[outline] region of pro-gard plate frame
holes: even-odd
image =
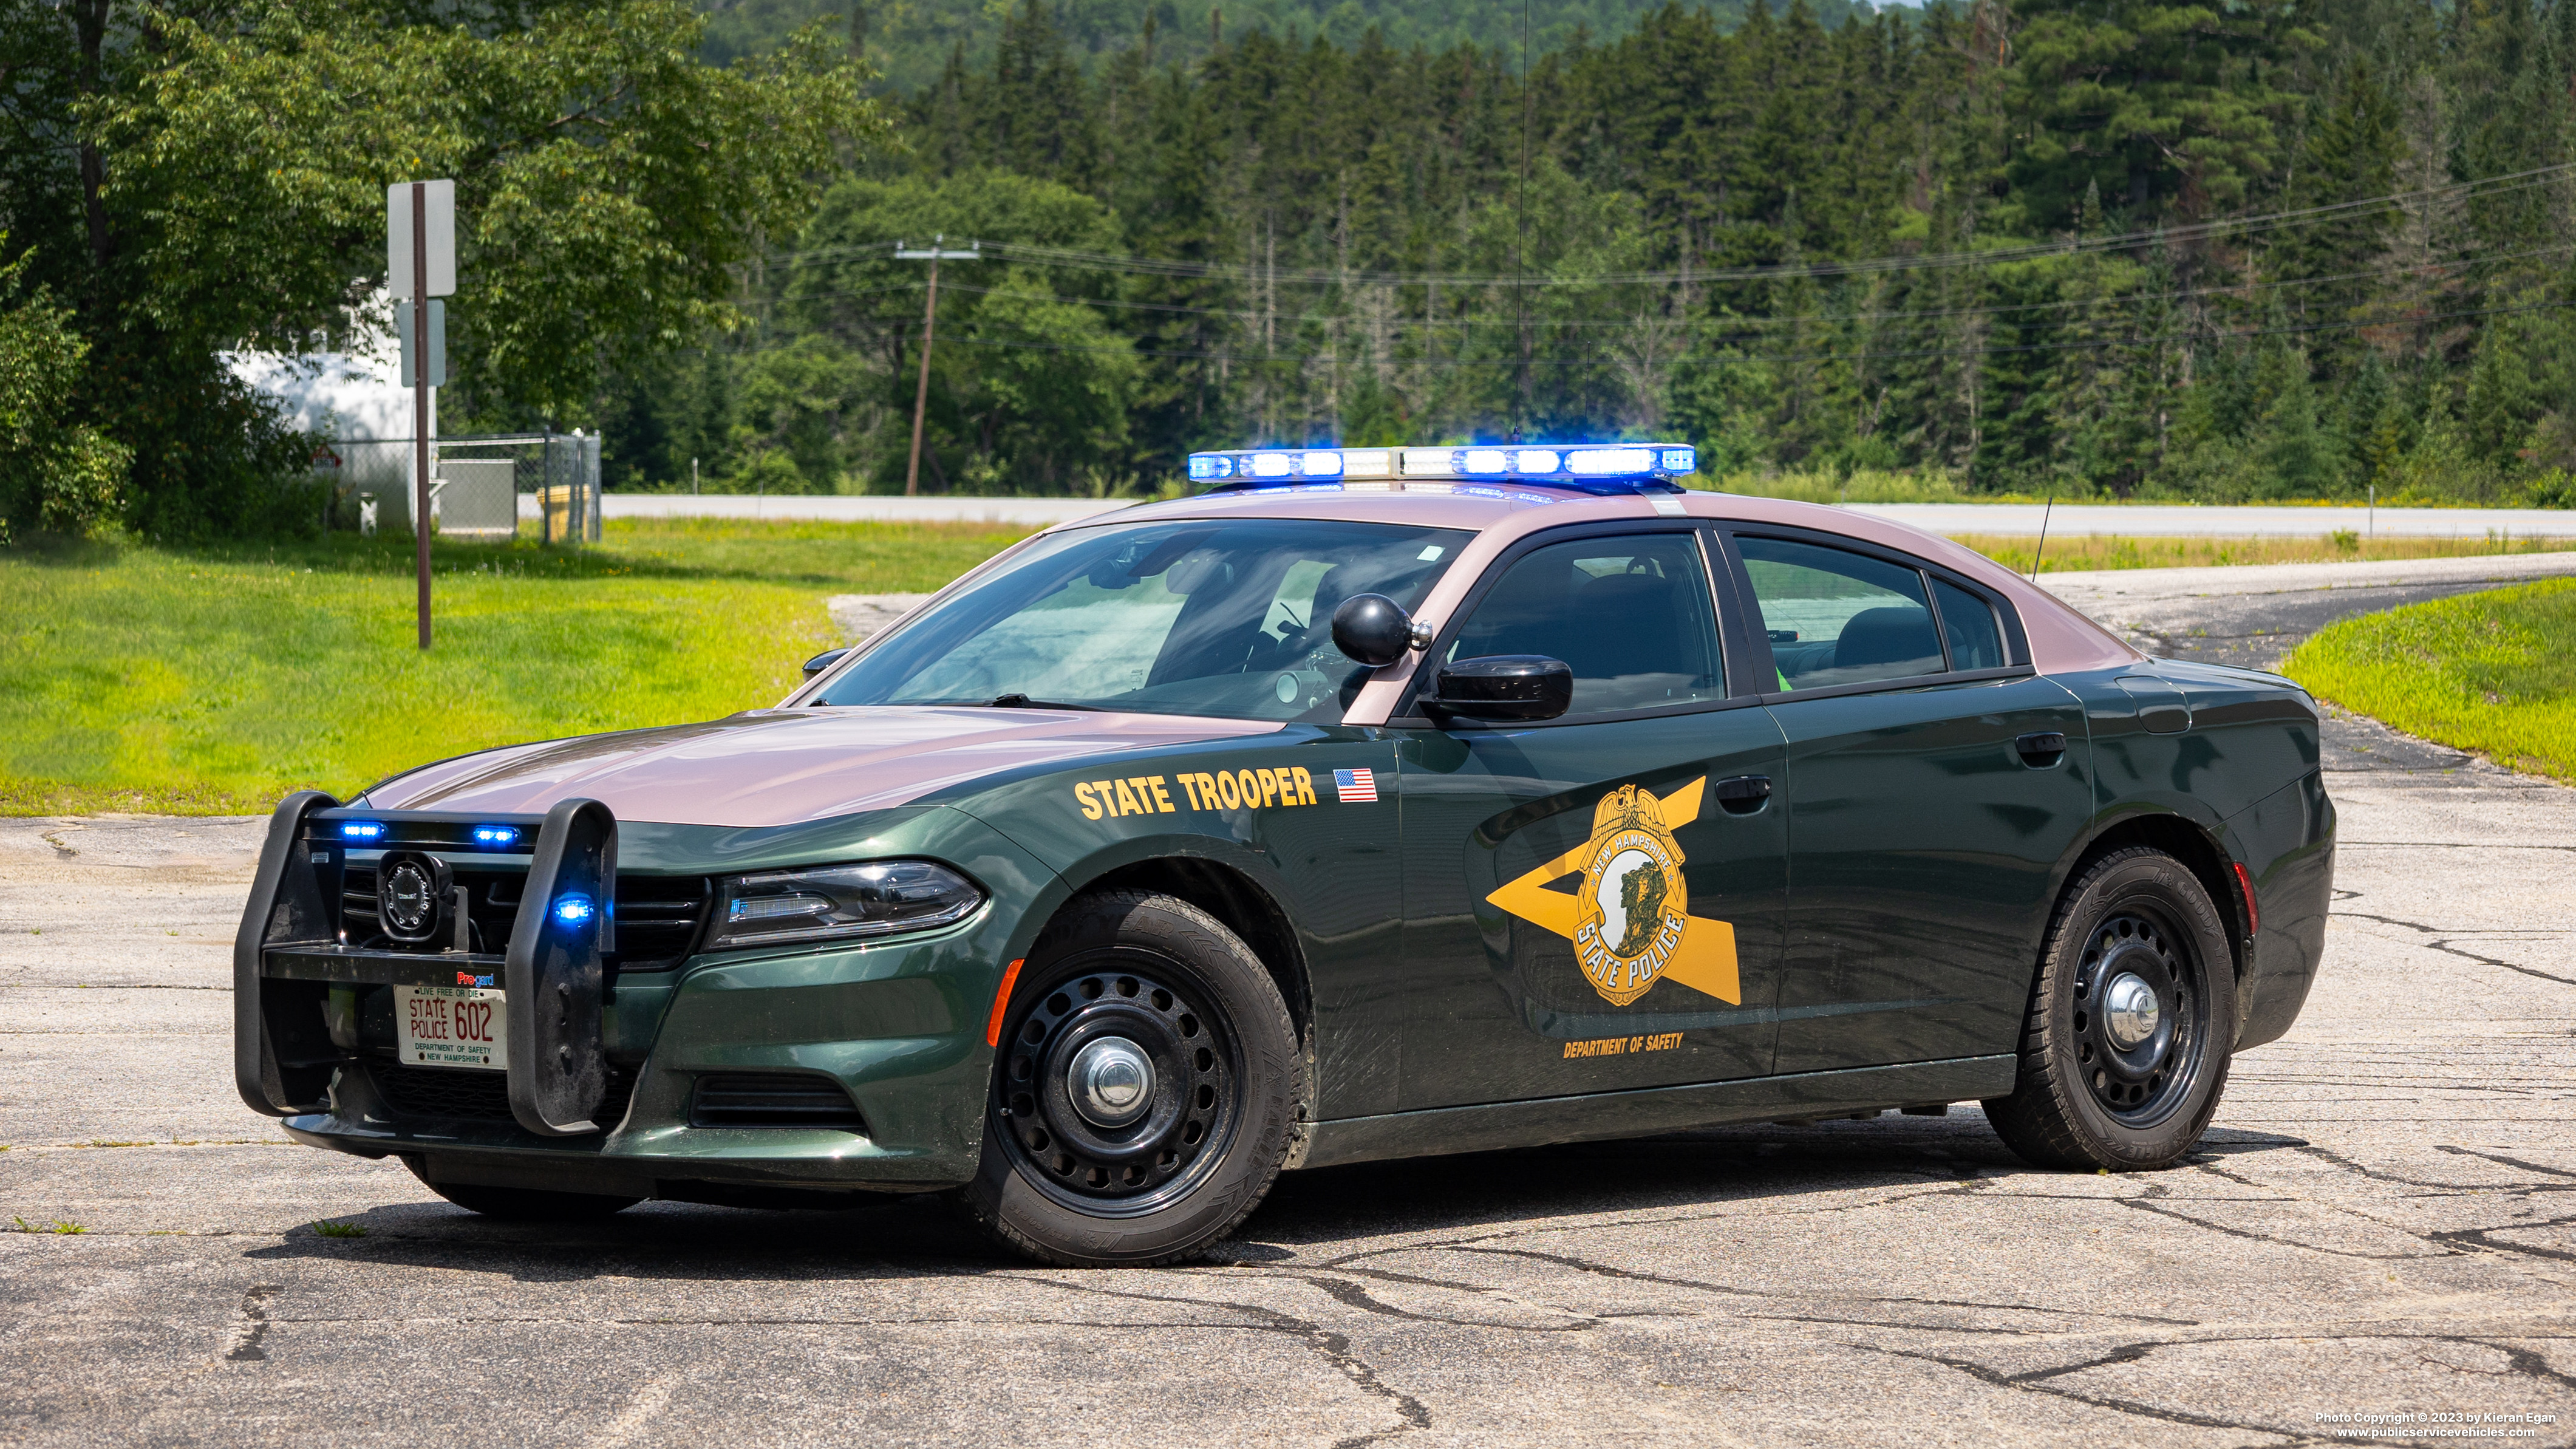
[[[597,1134],[604,1128],[592,1119],[605,1094],[604,1007],[615,955],[616,818],[605,804],[583,798],[559,802],[544,816],[351,810],[318,790],[291,794],[273,814],[235,945],[235,1081],[246,1106],[267,1116],[288,1117],[328,1111],[335,1074],[350,1053],[328,1028],[327,993],[333,985],[438,985],[463,977],[499,978],[509,1013],[507,1087],[513,1117],[531,1134],[556,1138]],[[533,851],[506,953],[369,949],[344,943],[337,907],[349,840],[326,833],[343,821],[379,822],[388,833],[379,844],[453,849],[456,842],[405,840],[405,827],[513,826],[534,834]],[[553,906],[568,893],[584,896],[593,907],[577,922],[557,919]]]

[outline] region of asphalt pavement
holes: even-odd
[[[1666,1444],[2255,1445],[2483,1438],[2560,1446],[2576,1431],[2576,792],[2457,758],[2361,750],[2329,754],[2342,841],[2326,972],[2294,1032],[2241,1058],[2204,1150],[2169,1172],[2119,1176],[2034,1171],[2004,1152],[1971,1104],[1946,1116],[1717,1129],[1645,1140],[1294,1173],[1211,1262],[1113,1273],[1039,1270],[985,1248],[929,1198],[791,1215],[655,1203],[580,1229],[492,1224],[436,1200],[399,1168],[300,1149],[236,1102],[229,1078],[228,951],[260,822],[113,818],[0,821],[0,1227],[0,1324],[0,1438],[41,1444],[473,1442],[519,1443]],[[2136,592],[2113,623],[2260,653],[2348,603],[2307,589]]]

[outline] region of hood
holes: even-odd
[[[375,809],[540,814],[565,798],[597,798],[621,820],[740,827],[788,825],[890,807],[1003,771],[1111,753],[1279,732],[1276,723],[1145,714],[952,707],[865,707],[753,711],[708,723],[590,736],[488,751],[433,764],[387,780],[365,792],[363,802]]]

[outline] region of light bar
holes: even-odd
[[[1252,489],[1372,479],[1504,480],[1543,481],[1580,489],[1655,481],[1665,482],[1696,473],[1696,451],[1692,446],[1660,443],[1620,443],[1343,449],[1266,449],[1199,452],[1187,456],[1187,476],[1195,483],[1229,489]]]
[[[353,840],[373,840],[382,836],[384,828],[379,822],[353,822],[343,822],[340,828],[340,832],[343,838]]]
[[[480,845],[496,848],[508,847],[519,839],[520,832],[516,827],[504,826],[477,826],[472,833],[475,842]]]

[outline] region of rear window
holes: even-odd
[[[1769,639],[1783,691],[1940,673],[1945,667],[1942,643],[1920,571],[1850,551],[1788,540],[1741,537],[1738,542]]]

